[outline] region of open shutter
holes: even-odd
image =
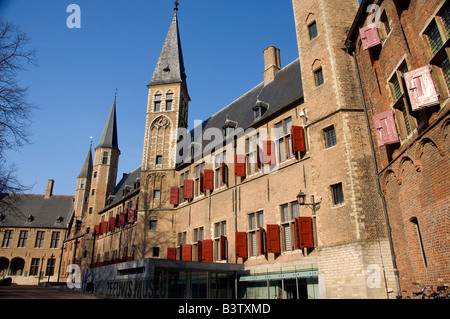
[[[299,152],[304,153],[306,152],[306,148],[304,132],[304,128],[300,126],[292,126],[291,129],[292,144],[292,148],[294,152]]]
[[[234,159],[235,169],[235,176],[240,177],[245,177],[246,170],[245,169],[245,155],[238,155],[236,154]]]
[[[279,253],[281,252],[280,245],[280,233],[279,226],[277,225],[267,225],[267,252],[272,253]]]
[[[100,225],[101,229],[101,234],[103,234],[107,233],[108,229],[108,221],[103,221],[103,223],[102,221]]]
[[[194,197],[194,185],[193,180],[184,180],[184,199],[193,199]]]
[[[261,150],[259,146],[259,145],[256,146],[257,150],[256,154],[257,168],[260,169],[261,169],[262,165],[261,158]]]
[[[128,208],[130,209],[127,209],[127,223],[134,223],[135,219],[135,211],[136,210]]]
[[[119,214],[119,220],[118,224],[120,228],[121,227],[125,225],[125,212],[124,214],[123,212]]]
[[[226,164],[224,163],[222,163],[221,166],[221,171],[220,169],[221,175],[221,180],[222,184],[227,184],[228,182],[228,168]]]
[[[203,244],[202,246],[202,241],[198,241],[197,244],[197,261],[201,262],[202,260],[202,250]]]
[[[362,28],[360,28],[360,35],[364,50],[366,50],[382,43],[379,35],[378,30],[376,23],[374,23],[366,26]]]
[[[110,217],[109,220],[109,230],[112,231],[115,229],[116,223],[116,218],[114,217]]]
[[[181,249],[181,260],[186,261],[192,261],[192,247],[190,244],[180,245]]]
[[[169,247],[168,249],[167,247],[167,259],[170,260],[176,260],[176,248]]]
[[[398,143],[399,139],[397,129],[395,123],[394,117],[392,111],[389,110],[384,112],[377,114],[373,117],[375,127],[377,135],[378,143],[379,147],[390,144]]]
[[[210,169],[205,169],[204,172],[204,179],[203,186],[205,190],[213,190],[214,188],[214,171]]]
[[[310,217],[300,217],[296,220],[298,220],[298,235],[299,247],[302,248],[314,248],[313,232],[312,223],[312,218]]]
[[[425,66],[406,73],[404,75],[405,80],[408,90],[409,98],[410,96],[411,107],[413,111],[417,110],[434,105],[439,103],[439,96],[436,91],[433,80],[431,74],[431,69],[429,66]]]
[[[272,141],[263,141],[263,164],[275,164],[275,151],[274,142]]]
[[[99,235],[100,233],[100,225],[94,225],[94,229],[95,235]]]
[[[225,236],[220,236],[220,260],[227,260],[227,237]]]
[[[263,227],[259,227],[259,254],[261,255],[265,255],[267,250],[266,241],[266,235],[265,231]]]
[[[170,204],[177,205],[179,204],[179,188],[177,187],[171,187],[170,190]]]
[[[213,241],[210,239],[206,240],[203,240],[202,243],[202,261],[205,262],[213,262]]]
[[[248,254],[247,237],[247,233],[245,232],[236,232],[235,235],[235,247],[236,257],[239,258],[248,258]]]
[[[203,173],[200,173],[200,179],[199,177],[200,187],[200,191],[203,193],[205,189],[204,186],[204,177]]]

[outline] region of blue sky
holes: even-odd
[[[173,16],[174,0],[135,0],[131,1],[103,0],[49,0],[35,1],[15,0],[4,1],[0,9],[0,19],[16,24],[31,38],[30,46],[37,49],[38,66],[31,66],[20,74],[20,82],[29,88],[29,101],[40,106],[32,115],[32,144],[24,147],[18,152],[9,154],[9,160],[17,165],[17,175],[24,184],[32,186],[31,193],[44,193],[48,178],[55,180],[54,194],[71,194],[75,192],[76,179],[89,149],[90,136],[93,136],[93,148],[97,145],[112,104],[117,87],[117,109],[120,156],[118,178],[141,165],[148,89],[146,85],[150,80]],[[272,44],[281,49],[282,67],[298,58],[297,44],[291,0],[230,0],[224,1],[180,0],[179,23],[190,96],[189,125],[192,129],[194,120],[204,120],[263,81],[263,50]],[[67,6],[73,2],[81,7],[81,29],[69,29],[66,24]]]

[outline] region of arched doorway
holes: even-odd
[[[11,260],[11,263],[9,275],[15,276],[19,276],[23,275],[23,271],[24,269],[25,263],[24,259],[20,258],[21,257],[16,257]]]
[[[0,257],[0,278],[6,277],[8,269],[9,265],[9,259],[5,257]]]

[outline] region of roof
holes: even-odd
[[[107,204],[104,209],[103,209],[98,213],[101,213],[107,210],[126,199],[138,193],[140,189],[140,183],[135,183],[141,176],[141,167],[138,167],[129,174],[125,174],[118,184],[116,185],[112,201]]]
[[[93,167],[92,156],[92,149],[90,148],[84,163],[82,168],[77,178],[88,178],[91,176]]]
[[[149,86],[174,83],[182,83],[186,90],[187,91],[186,75],[185,70],[182,50],[178,25],[177,10],[175,10],[174,16],[166,38],[150,83],[148,84]]]
[[[0,221],[0,227],[16,227],[39,228],[49,228],[64,229],[68,227],[73,209],[74,196],[70,195],[53,195],[49,198],[45,198],[45,195],[29,194],[16,194],[17,201],[12,204],[16,208],[14,212],[6,211],[7,212],[2,214],[5,215],[5,219]],[[10,203],[14,200],[12,195],[6,195],[0,200]]]
[[[97,147],[98,148],[102,147],[109,148],[118,149],[117,123],[116,122],[116,98],[115,96],[113,104],[102,134],[101,138]]]
[[[204,148],[206,145],[211,146],[211,140],[206,140],[200,141],[200,128],[202,133],[211,128],[219,129],[223,132],[223,127],[226,121],[235,123],[237,127],[245,130],[251,127],[255,127],[266,121],[293,104],[303,98],[303,93],[301,77],[300,61],[297,59],[279,71],[275,76],[274,80],[266,84],[261,83],[215,114],[201,124],[201,129],[199,125],[191,131],[191,137]],[[266,105],[267,111],[259,118],[255,119],[254,114],[254,107],[258,104]],[[217,143],[223,143],[220,139]]]

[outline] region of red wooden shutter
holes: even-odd
[[[263,227],[259,227],[259,251],[260,255],[265,255],[266,253],[266,248],[267,250],[266,243],[266,235],[265,231]]]
[[[193,180],[184,180],[184,199],[193,199],[194,195],[194,185]]]
[[[200,191],[203,192],[204,192],[205,188],[204,187],[204,177],[203,173],[200,173],[200,179],[199,177],[200,187]]]
[[[213,262],[213,241],[210,239],[206,240],[203,240],[202,243],[202,261],[205,262]]]
[[[134,223],[135,219],[135,210],[133,209],[128,208],[127,211],[127,223]]]
[[[373,116],[374,123],[377,135],[378,143],[379,147],[389,144],[399,143],[399,139],[397,129],[395,123],[394,117],[392,111],[388,110],[388,111],[383,112]]]
[[[274,142],[272,141],[263,141],[263,164],[274,164],[275,162],[275,151]]]
[[[205,190],[213,190],[214,188],[214,171],[210,169],[205,169],[204,172],[204,181],[203,186]]]
[[[411,104],[411,107],[413,111],[417,110],[434,105],[439,103],[439,96],[436,91],[433,80],[431,74],[431,69],[429,66],[425,66],[406,73],[404,75],[405,80],[409,95]]]
[[[176,260],[176,248],[169,247],[168,249],[167,247],[167,259],[172,260]]]
[[[96,235],[100,234],[100,226],[98,225],[94,225],[94,231]]]
[[[179,188],[177,187],[171,187],[170,190],[170,204],[177,205],[179,204]]]
[[[222,184],[227,184],[228,182],[228,168],[226,164],[224,163],[222,163],[221,166],[221,180]]]
[[[198,241],[197,244],[197,261],[201,262],[202,260],[202,241]]]
[[[259,169],[261,169],[262,165],[261,158],[261,150],[258,144],[257,147],[257,151],[256,155],[257,167]]]
[[[115,229],[116,223],[116,218],[114,217],[110,217],[109,220],[109,230],[112,231]]]
[[[378,31],[377,25],[374,23],[361,28],[360,29],[360,35],[364,50],[366,50],[377,45],[381,44],[381,40]]]
[[[280,233],[279,226],[277,225],[267,225],[267,252],[272,253],[279,253],[281,252],[280,245]]]
[[[125,212],[124,214],[123,212],[119,214],[119,221],[118,225],[121,227],[125,225]]]
[[[245,169],[245,155],[238,155],[236,154],[234,159],[235,167],[235,176],[240,177],[245,177],[246,170]]]
[[[247,237],[247,233],[245,232],[236,232],[235,235],[235,247],[236,257],[239,258],[248,258],[248,254]]]
[[[305,140],[304,131],[303,127],[299,126],[292,126],[291,129],[291,133],[292,147],[293,151],[298,152],[305,153],[306,151],[306,145]]]
[[[314,248],[313,232],[312,223],[312,218],[310,217],[299,217],[298,220],[298,227],[299,247],[302,248]]]
[[[227,237],[225,236],[220,236],[220,260],[227,260]]]
[[[181,245],[181,260],[186,261],[192,261],[192,246],[189,244],[185,244],[187,245]]]
[[[103,223],[102,221],[100,225],[101,229],[101,234],[103,234],[107,233],[108,229],[108,223],[107,221],[103,221]]]

